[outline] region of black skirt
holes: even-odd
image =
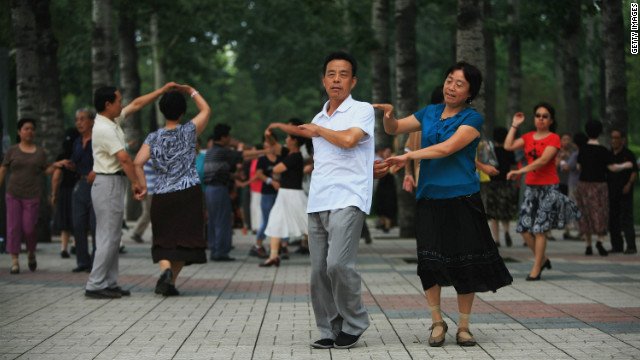
[[[418,271],[424,291],[436,285],[445,286],[453,286],[458,294],[466,294],[478,292],[495,291],[499,288],[511,284],[513,280],[500,255],[491,234],[482,202],[479,193],[448,199],[420,199],[417,204],[416,230],[418,261]]]
[[[152,251],[152,256],[154,263],[164,260],[183,262],[187,265],[194,263],[206,263],[206,242],[204,236],[204,206],[201,186],[199,184],[187,189],[170,193],[153,195],[150,213],[152,225],[153,240]]]

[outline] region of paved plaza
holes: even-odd
[[[514,280],[514,284],[495,293],[477,293],[471,317],[471,330],[479,343],[477,347],[464,348],[454,344],[458,318],[455,292],[450,288],[444,288],[442,306],[449,329],[444,346],[436,349],[428,346],[430,320],[426,300],[416,273],[414,240],[397,238],[397,230],[386,235],[373,229],[374,241],[370,246],[361,241],[358,264],[362,277],[363,299],[372,322],[356,347],[348,350],[323,350],[310,348],[309,343],[318,338],[309,295],[309,257],[294,254],[278,268],[259,268],[259,259],[247,256],[254,236],[243,235],[236,229],[232,254],[238,261],[185,267],[177,284],[182,296],[166,298],[153,293],[160,270],[150,261],[150,229],[144,236],[146,242],[140,245],[129,240],[130,233],[125,230],[123,238],[128,252],[120,256],[120,286],[133,292],[131,296],[115,300],[85,299],[84,288],[88,273],[71,273],[76,259],[60,259],[58,243],[40,244],[37,252],[38,270],[32,273],[28,270],[26,254],[21,255],[21,274],[9,275],[10,255],[0,255],[0,359],[409,359],[640,359],[640,257],[636,255],[584,256],[583,242],[561,240],[549,242],[547,252],[554,268],[542,274],[543,281],[529,282],[524,280],[532,265],[532,254],[513,230],[514,247],[500,249]],[[562,238],[562,233],[554,231],[555,238]]]

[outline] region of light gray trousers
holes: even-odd
[[[361,210],[355,207],[313,213],[309,213],[309,246],[311,261],[311,271],[310,288],[312,304],[318,329],[321,333],[321,338],[328,338],[335,339],[340,331],[353,335],[360,335],[370,326],[369,318],[361,299],[361,277],[355,266],[361,232],[365,215]]]
[[[119,250],[122,232],[122,221],[124,213],[124,198],[128,182],[127,176],[111,175],[97,175],[91,190],[91,196],[96,218],[96,251],[91,273],[86,286],[86,290],[100,290],[117,286]]]

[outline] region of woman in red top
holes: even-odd
[[[553,107],[546,103],[539,103],[534,108],[536,130],[527,133],[515,140],[517,129],[526,119],[522,112],[516,113],[504,144],[505,150],[512,151],[524,148],[526,158],[528,164],[520,169],[511,171],[507,175],[507,180],[512,179],[519,175],[527,173],[525,181],[527,186],[524,196],[516,231],[522,234],[523,238],[535,255],[534,265],[526,281],[540,280],[540,274],[544,268],[551,269],[551,263],[545,254],[546,246],[546,237],[545,233],[554,228],[562,229],[567,223],[575,220],[581,216],[580,212],[575,204],[566,196],[559,191],[559,180],[556,169],[556,156],[561,146],[560,138],[555,132],[556,125]]]

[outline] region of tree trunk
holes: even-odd
[[[574,133],[580,129],[581,110],[579,89],[580,89],[578,50],[579,38],[579,30],[581,26],[580,15],[580,6],[581,0],[572,0],[568,12],[565,16],[565,20],[562,25],[562,41],[559,45],[562,52],[562,63],[564,76],[563,79],[562,88],[565,106],[565,114],[566,128],[569,132]]]
[[[398,119],[408,116],[418,110],[417,67],[416,35],[415,26],[417,9],[414,0],[396,0],[395,7],[395,30],[396,74],[396,99],[395,114]],[[398,222],[401,237],[413,237],[415,233],[415,198],[409,193],[401,190],[402,181],[397,181],[398,201]],[[402,152],[407,139],[407,135],[398,137],[398,151]],[[400,170],[398,179],[403,177],[404,172]]]
[[[376,44],[371,52],[372,66],[372,103],[391,103],[390,73],[389,54],[389,36],[388,32],[389,0],[372,0],[372,19],[371,21],[373,33]],[[392,146],[392,137],[384,132],[383,121],[383,112],[376,110],[376,118],[375,135],[376,147],[388,147]]]
[[[521,72],[521,47],[519,33],[516,28],[520,22],[520,7],[519,0],[509,0],[508,9],[508,21],[510,30],[507,37],[508,43],[509,62],[508,69],[508,86],[507,109],[505,124],[508,129],[512,122],[513,115],[517,112],[522,111],[521,98],[522,70]]]
[[[604,33],[603,40],[604,45],[602,51],[604,58],[606,101],[605,116],[603,123],[605,130],[605,134],[609,134],[613,128],[620,129],[624,131],[628,131],[627,95],[625,63],[625,41],[628,41],[628,34],[625,36],[624,24],[622,14],[622,2],[619,0],[602,0],[602,25]]]
[[[38,44],[35,13],[33,0],[11,0],[11,13],[14,37],[16,60],[17,110],[18,119],[26,118],[39,119],[40,113],[40,99],[39,92],[40,86],[39,71]]]
[[[108,86],[114,86],[113,73],[114,68],[112,38],[113,31],[112,22],[112,0],[93,0],[92,11],[93,28],[92,47],[92,83],[93,91],[101,87]]]
[[[152,49],[152,59],[154,74],[154,89],[160,88],[165,82],[165,77],[161,61],[159,38],[159,30],[156,10],[151,13],[150,20],[150,33]],[[164,115],[160,111],[157,102],[154,106],[155,110],[156,121],[158,128],[164,127],[165,123]]]
[[[122,94],[124,104],[129,104],[136,98],[140,96],[140,80],[137,67],[137,52],[135,38],[135,34],[134,9],[125,2],[122,2],[119,11],[119,29],[118,36],[120,81],[119,88]],[[123,124],[126,142],[133,140],[137,144],[130,149],[130,156],[135,157],[136,151],[144,140],[141,127],[141,117],[139,111],[130,117]],[[126,218],[129,220],[135,220],[140,216],[141,210],[141,205],[139,201],[135,201],[130,191],[127,191],[127,197]]]
[[[50,0],[36,0],[35,12],[38,38],[38,49],[40,76],[40,87],[41,91],[40,102],[40,117],[38,127],[38,131],[41,136],[35,137],[47,154],[47,159],[49,163],[53,162],[62,149],[61,144],[64,134],[64,116],[62,106],[62,99],[59,80],[59,74],[57,58],[58,43],[53,33],[51,25]]]
[[[484,33],[486,60],[486,71],[484,79],[485,89],[485,102],[484,131],[486,136],[490,139],[492,138],[493,130],[496,125],[496,59],[495,52],[494,29],[485,27],[484,29]],[[491,18],[492,14],[491,4],[490,1],[484,1],[484,18],[487,19]]]
[[[486,65],[485,44],[483,32],[483,0],[458,0],[457,23],[457,40],[456,55],[457,61],[465,61],[477,67],[486,78]],[[485,83],[484,80],[478,95],[472,102],[472,107],[486,118],[485,113],[486,108],[485,101]]]
[[[593,44],[595,40],[594,31],[594,20],[593,15],[587,15],[586,24],[586,46],[588,50],[587,55],[585,58],[584,73],[584,82],[583,84],[585,103],[584,102],[585,122],[593,121],[592,109],[593,111],[593,72],[594,74],[593,65],[594,58],[592,57],[591,44]]]

